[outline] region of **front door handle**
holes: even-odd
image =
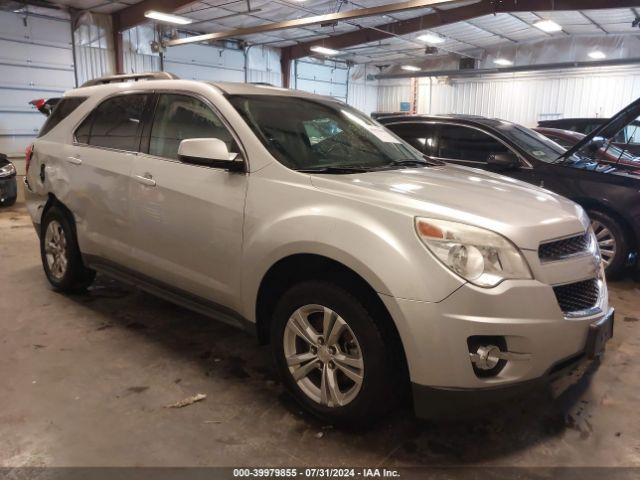
[[[156,185],[156,181],[154,180],[153,179],[151,175],[147,173],[148,174],[142,175],[136,175],[135,177],[137,182],[138,182],[146,186],[155,187]]]
[[[69,156],[65,158],[67,162],[76,165],[81,165],[82,163],[82,159],[77,156]]]

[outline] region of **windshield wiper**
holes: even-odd
[[[366,172],[374,170],[366,167],[351,166],[328,166],[324,167],[310,168],[301,169],[297,169],[297,171],[305,173],[315,173],[338,174],[363,173]]]
[[[406,159],[402,160],[396,160],[392,161],[389,165],[394,166],[425,166],[430,165],[427,161],[423,160],[409,159]]]

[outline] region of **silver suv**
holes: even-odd
[[[475,403],[548,381],[599,356],[612,332],[613,319],[597,245],[582,207],[555,194],[512,179],[474,169],[443,164],[431,160],[358,111],[334,99],[267,86],[162,79],[160,74],[125,82],[123,78],[106,78],[66,93],[28,153],[27,197],[29,210],[40,238],[43,267],[52,287],[67,293],[88,287],[98,271],[254,333],[261,342],[270,342],[282,381],[299,402],[311,412],[332,422],[361,422],[388,411],[410,386],[417,415],[434,418],[470,398]]]

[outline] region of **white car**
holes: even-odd
[[[410,385],[417,415],[432,418],[467,399],[476,407],[480,400],[552,379],[599,356],[612,332],[613,318],[597,244],[581,206],[552,193],[499,175],[432,161],[360,112],[335,99],[262,85],[184,81],[161,74],[103,78],[65,94],[30,151],[26,182],[28,207],[41,241],[42,260],[47,278],[55,288],[66,292],[88,287],[98,271],[254,333],[263,342],[270,342],[278,369],[287,388],[310,412],[332,422],[362,422],[387,411]]]

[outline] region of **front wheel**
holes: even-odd
[[[76,292],[86,288],[93,282],[96,272],[87,268],[83,264],[72,224],[66,212],[56,207],[52,207],[46,213],[43,219],[40,240],[41,257],[44,270],[48,280],[55,289],[64,292]]]
[[[591,220],[591,225],[596,237],[607,277],[612,278],[619,277],[626,267],[626,262],[630,252],[629,243],[624,229],[615,218],[605,213],[595,210],[589,210],[588,214]]]
[[[271,340],[275,362],[286,387],[306,410],[326,421],[344,424],[359,423],[379,416],[391,406],[393,378],[398,376],[392,367],[392,359],[376,321],[370,314],[366,304],[339,287],[330,283],[318,281],[309,281],[294,286],[285,293],[278,303],[271,331]]]

